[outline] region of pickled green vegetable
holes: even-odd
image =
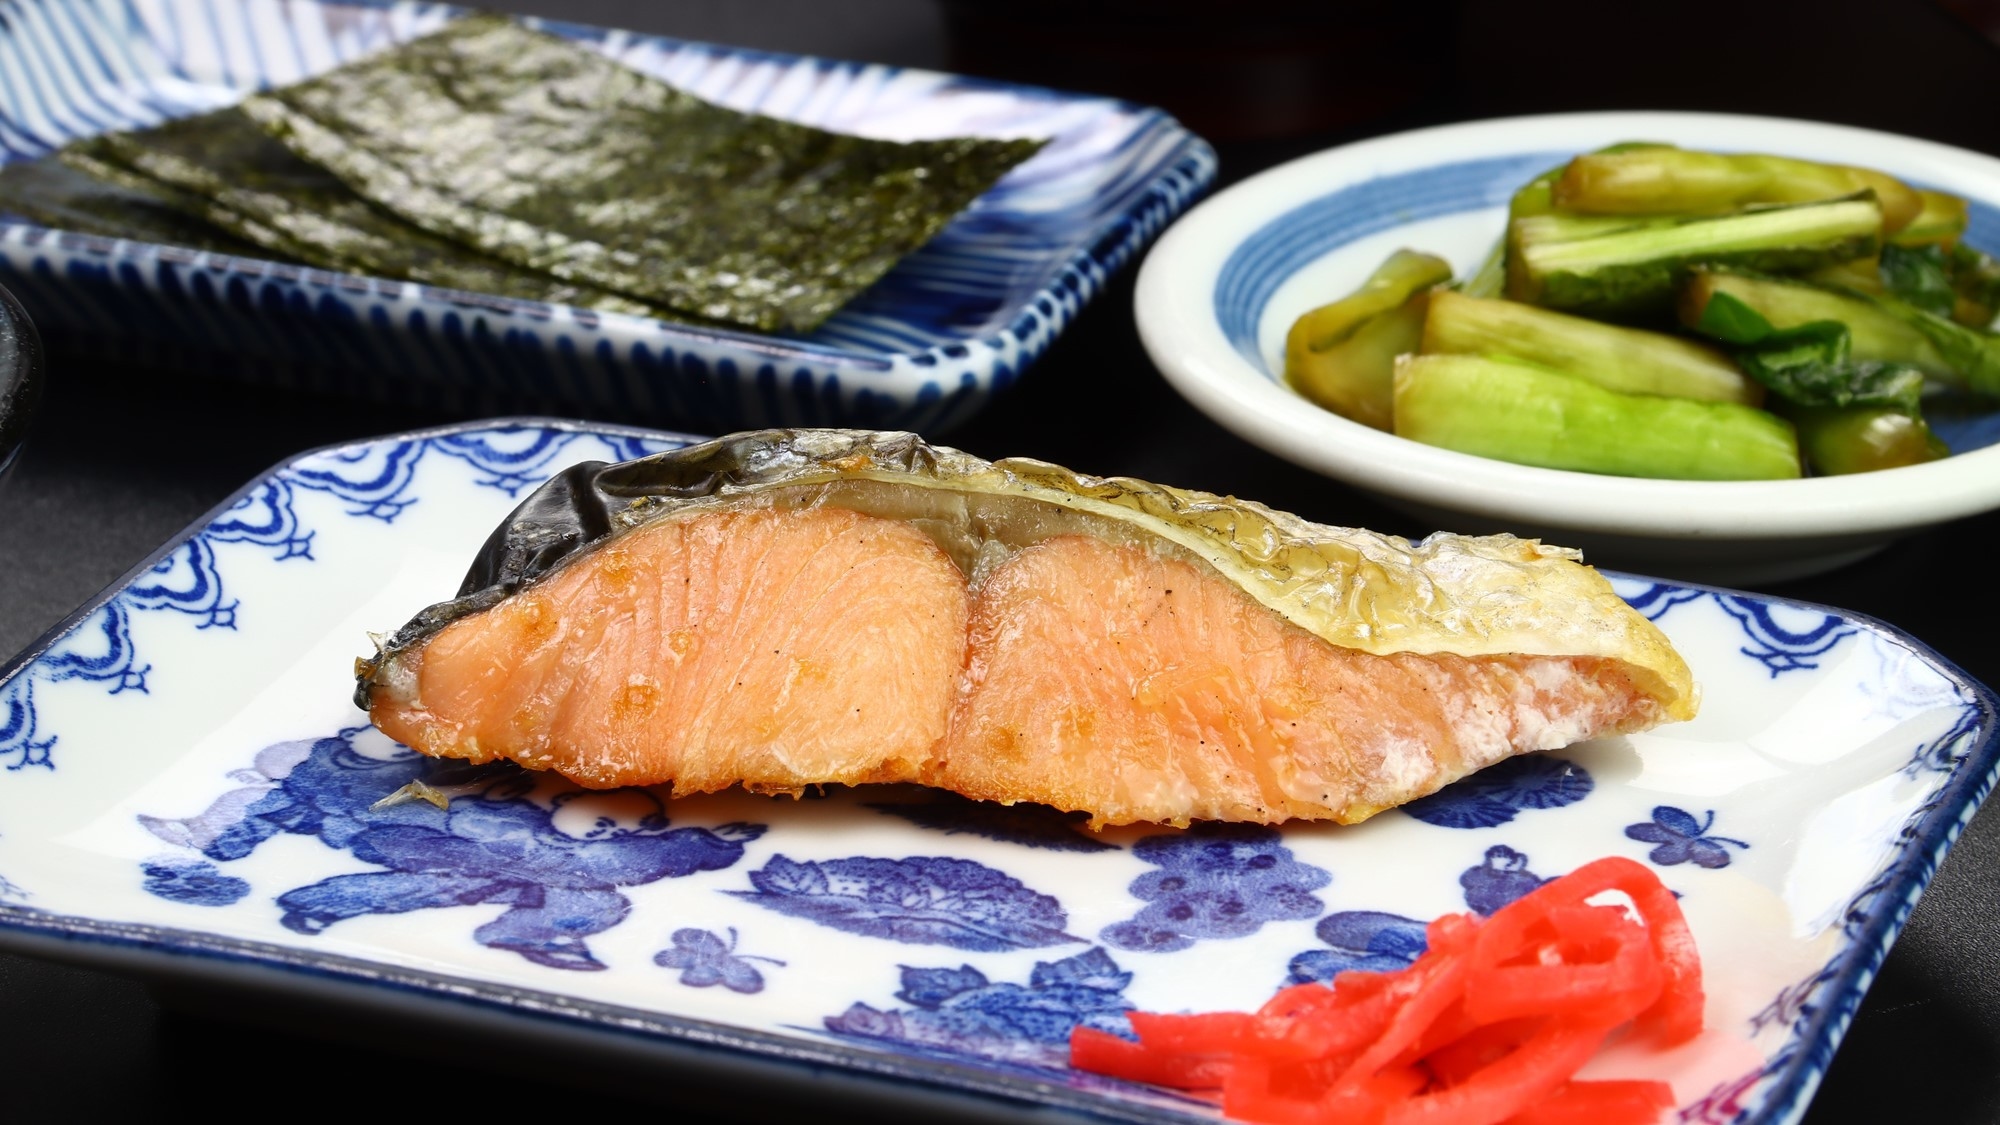
[[[1459,287],[1459,291],[1471,297],[1492,298],[1503,296],[1506,287],[1509,241],[1504,230],[1489,251],[1478,270]],[[1552,210],[1551,191],[1554,180],[1561,174],[1561,166],[1544,172],[1515,191],[1509,202],[1509,220],[1545,214]]]
[[[1923,336],[1948,365],[1947,383],[1955,388],[1991,398],[2000,397],[2000,336],[1916,308],[1892,298],[1873,299],[1877,307],[1896,316]]]
[[[1863,447],[1850,454],[1840,452],[1840,446],[1891,431],[1892,424],[1883,422],[1870,431],[1851,420],[1883,412],[1900,414],[1914,422],[1903,431],[1923,430],[1921,411],[1926,379],[1922,372],[1904,363],[1854,357],[1852,328],[1836,319],[1820,319],[1779,330],[1756,311],[1727,293],[1717,293],[1707,302],[1702,321],[1705,331],[1738,345],[1734,356],[1743,369],[1771,392],[1770,406],[1791,419],[1811,419],[1818,428],[1818,463],[1849,465],[1881,460],[1882,453]]]
[[[1893,409],[1914,417],[1919,416],[1925,376],[1915,368],[1898,364],[1853,359],[1847,326],[1826,320],[1781,332],[1773,332],[1755,346],[1738,351],[1738,362],[1778,400],[1803,406],[1820,407],[1864,406]]]
[[[1989,331],[1993,330],[2000,317],[2000,261],[1961,242],[1951,246],[1948,258],[1953,287],[1958,296],[1951,317],[1960,324]]]
[[[1615,218],[1542,215],[1512,221],[1508,295],[1515,299],[1586,314],[1621,317],[1668,309],[1681,280],[1696,265],[1726,265],[1769,272],[1808,270],[1874,254],[1880,246],[1881,211],[1873,198],[1865,195],[1826,202],[1763,209],[1719,216],[1635,222]]]
[[[1518,361],[1471,356],[1421,355],[1400,358],[1395,375],[1395,432],[1401,437],[1465,453],[1528,465],[1614,475],[1693,480],[1787,479],[1802,475],[1792,425],[1774,415],[1739,404],[1625,394],[1604,389],[1584,380]]]
[[[1458,291],[1475,298],[1496,298],[1504,294],[1506,282],[1506,267],[1507,241],[1504,235],[1495,241],[1478,270],[1458,287]]]
[[[1471,278],[1424,294],[1420,353],[1395,359],[1388,416],[1399,435],[1497,459],[1601,473],[1698,479],[1782,479],[1803,471],[1844,474],[1915,464],[1949,454],[1924,421],[1924,406],[2000,392],[2000,263],[1961,242],[1970,207],[1960,196],[1914,188],[1880,171],[1773,156],[1706,153],[1635,142],[1580,156],[1521,185],[1509,199],[1507,233]],[[1367,334],[1350,327],[1340,372],[1348,386],[1379,390],[1381,363],[1406,347],[1413,302],[1389,314],[1370,309]],[[1721,346],[1649,330],[1671,324],[1676,314],[1682,325]]]
[[[1961,235],[1969,224],[1969,207],[1966,199],[1947,193],[1920,189],[1921,209],[1908,225],[1895,232],[1890,241],[1900,245],[1918,245],[1951,243]]]
[[[1869,295],[1880,295],[1887,292],[1882,271],[1882,260],[1879,255],[1850,260],[1797,275],[1800,279],[1819,286]]]
[[[522,266],[700,316],[766,331],[808,332],[943,226],[1042,141],[960,138],[902,143],[843,135],[714,106],[579,45],[496,17],[474,15],[432,34],[299,84],[254,95],[242,104],[246,112],[301,155],[333,172],[368,200],[419,226]]]
[[[1700,269],[1692,274],[1678,305],[1682,324],[1717,340],[1746,345],[1761,342],[1768,328],[1782,331],[1817,322],[1836,322],[1847,327],[1851,353],[1854,359],[1908,365],[1933,376],[1956,378],[1951,365],[1924,334],[1906,321],[1859,295],[1840,293],[1798,281]],[[1755,321],[1741,315],[1743,309],[1755,313]]]
[[[1448,281],[1451,276],[1450,264],[1434,256],[1404,249],[1395,252],[1365,280],[1360,288],[1341,300],[1317,307],[1297,319],[1287,335],[1288,351],[1294,347],[1309,351],[1322,350],[1348,337],[1366,320],[1398,306],[1420,290]]]
[[[1964,325],[1892,297],[1829,291],[1804,283],[1715,272],[1693,278],[1680,304],[1683,322],[1717,339],[1755,344],[1760,320],[1781,331],[1824,320],[1842,324],[1851,336],[1851,355],[1856,359],[1912,366],[1954,388],[1989,397],[2000,397],[2000,336]]]
[[[1349,419],[1387,432],[1393,428],[1393,374],[1396,357],[1417,351],[1422,337],[1429,294],[1418,293],[1397,307],[1367,320],[1350,337],[1323,351],[1307,353],[1296,363],[1288,362],[1287,375],[1294,388],[1310,400]]]
[[[1784,415],[1794,423],[1801,449],[1816,475],[1838,475],[1881,470],[1922,463],[1947,457],[1949,449],[1933,434],[1922,419],[1892,408],[1864,407],[1787,407]]]
[[[1309,400],[1355,421],[1383,430],[1391,429],[1391,383],[1395,356],[1416,350],[1424,328],[1426,290],[1450,280],[1450,265],[1441,259],[1401,249],[1384,262],[1354,294],[1306,313],[1294,322],[1287,335],[1286,381]]]
[[[1752,205],[1810,203],[1871,191],[1881,204],[1884,231],[1900,232],[1924,211],[1924,200],[1915,189],[1879,171],[1768,155],[1702,152],[1661,146],[1581,155],[1573,159],[1553,185],[1551,198],[1556,207],[1581,213],[1635,215],[1683,215],[1709,213]]]
[[[1567,165],[1558,165],[1542,173],[1515,191],[1509,202],[1508,216],[1510,220],[1549,213],[1554,210],[1553,187]],[[1502,296],[1506,283],[1508,240],[1503,231],[1476,273],[1461,286],[1459,290],[1469,296],[1486,298]],[[1604,153],[1617,153],[1667,147],[1653,142],[1621,142],[1597,151]]]
[[[1420,346],[1424,353],[1513,357],[1584,379],[1614,391],[1758,405],[1763,396],[1760,386],[1747,378],[1726,355],[1712,347],[1665,334],[1616,326],[1509,301],[1480,299],[1442,291],[1432,296]]]
[[[1915,307],[1939,316],[1949,317],[1958,299],[1950,274],[1947,253],[1940,245],[1904,246],[1891,244],[1883,248],[1880,267],[1883,291]]]

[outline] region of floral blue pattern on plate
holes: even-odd
[[[407,434],[304,454],[263,476],[2,670],[0,685],[0,944],[171,977],[251,979],[307,992],[340,981],[351,999],[485,1013],[491,1035],[619,1034],[670,1064],[720,1049],[804,1085],[815,1068],[880,1079],[891,1100],[974,1096],[991,1113],[1057,1111],[1143,1123],[1211,1120],[1201,1103],[1065,1069],[1062,1043],[1076,1025],[1119,1030],[1125,1011],[1248,1008],[1288,982],[1405,963],[1422,949],[1424,922],[1450,910],[1489,913],[1543,881],[1607,853],[1650,862],[1684,902],[1710,974],[1709,1032],[1671,1055],[1611,1054],[1602,1067],[1672,1082],[1685,1121],[1779,1123],[1800,1114],[1876,968],[1943,853],[1995,779],[1995,698],[1894,629],[1832,609],[1706,588],[1617,576],[1620,593],[1654,617],[1687,656],[1706,692],[1699,719],[1638,736],[1600,740],[1471,779],[1423,804],[1350,827],[1119,828],[1091,838],[1053,811],[956,816],[966,803],[912,788],[841,790],[799,801],[733,792],[671,801],[650,790],[587,791],[515,768],[422,760],[365,725],[349,701],[352,659],[378,630],[455,587],[466,559],[525,488],[570,464],[684,444],[676,435],[528,420]]]
[[[958,135],[1051,138],[1050,143],[811,336],[797,339],[688,328],[652,320],[60,232],[0,218],[0,283],[14,289],[46,331],[244,378],[470,413],[564,404],[635,420],[670,420],[722,430],[764,425],[855,425],[937,431],[962,421],[1021,374],[1113,274],[1214,179],[1213,150],[1161,111],[1114,100],[908,69],[804,58],[531,19],[708,100],[838,131],[902,140]],[[0,14],[0,162],[39,156],[69,140],[214,108],[435,29],[459,10],[442,4],[249,0],[19,0]]]

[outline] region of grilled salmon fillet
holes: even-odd
[[[723,512],[651,525],[514,598],[447,627],[415,657],[416,699],[377,705],[374,720],[385,733],[425,753],[483,761],[502,757],[533,769],[553,769],[591,788],[672,781],[677,793],[715,791],[739,783],[753,789],[794,791],[808,784],[914,781],[947,730],[965,644],[967,602],[963,577],[945,553],[909,525],[837,509],[801,513]]]
[[[813,784],[918,781],[987,801],[1040,803],[1089,813],[1094,824],[1365,819],[1505,758],[1687,717],[1695,704],[1684,662],[1591,571],[1532,544],[1473,540],[1409,551],[1415,578],[1392,571],[1393,554],[1364,558],[1344,584],[1345,608],[1326,601],[1333,582],[1290,547],[1282,583],[1247,578],[1196,538],[1148,534],[1143,522],[1022,492],[944,489],[858,475],[851,462],[832,474],[651,510],[520,580],[487,585],[424,615],[364,669],[360,698],[385,733],[427,754],[553,770],[591,787],[670,784],[677,795],[731,787],[793,793]],[[1262,544],[1316,526],[1228,500],[1221,509],[1268,517]],[[1554,605],[1528,604],[1552,586],[1569,594]],[[1549,644],[1533,630],[1535,615],[1548,616]]]

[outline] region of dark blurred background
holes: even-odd
[[[722,43],[965,72],[1124,96],[1168,107],[1218,146],[1223,184],[1327,145],[1422,125],[1517,114],[1592,109],[1704,109],[1801,117],[1881,128],[2000,155],[2000,50],[1977,29],[2000,29],[2000,4],[1971,0],[1826,0],[1813,4],[1688,0],[1671,5],[1562,0],[1511,3],[1431,0],[598,0],[495,0],[498,8]],[[482,1114],[673,1112],[682,1120],[790,1119],[798,1112],[754,1097],[692,1102],[675,1088],[552,1072],[545,1060],[494,1059],[483,1045],[277,1010],[267,998],[165,995],[114,977],[0,955],[0,1120],[98,1121],[141,1114],[291,1114],[319,1104],[353,1111]],[[54,340],[46,410],[0,502],[0,655],[18,650],[268,464],[312,446],[446,419],[67,359]],[[1885,967],[1805,1121],[1810,1125],[1916,1118],[1950,1124],[2000,1121],[2000,826],[1990,811],[1968,830]],[[1319,519],[1420,534],[1428,529],[1225,435],[1175,396],[1145,362],[1132,327],[1129,269],[1009,394],[950,439],[981,455],[1019,454],[1237,491]],[[2000,666],[1966,618],[2000,622],[1968,568],[1967,527],[1924,534],[1889,549],[1861,591],[1840,575],[1772,588],[1772,592],[1837,604],[1861,603],[1993,683]],[[1963,598],[1938,577],[1965,574]]]

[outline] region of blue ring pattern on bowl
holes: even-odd
[[[458,412],[576,405],[631,419],[672,419],[717,431],[764,425],[840,425],[937,430],[961,422],[1019,376],[1117,270],[1212,182],[1213,150],[1162,112],[1112,100],[903,69],[798,57],[530,20],[715,101],[838,129],[1054,136],[1054,140],[813,335],[803,340],[688,328],[658,321],[65,232],[0,219],[0,283],[12,287],[49,333],[80,341],[102,358],[164,362],[253,382]],[[71,139],[202,110],[256,88],[279,84],[435,28],[460,10],[440,4],[300,1],[223,12],[202,0],[20,0],[0,16],[0,161],[38,156]]]
[[[1318,258],[1365,237],[1423,220],[1504,206],[1515,190],[1528,179],[1569,159],[1571,152],[1549,151],[1443,164],[1375,178],[1334,191],[1291,209],[1252,233],[1227,257],[1218,275],[1213,295],[1214,315],[1231,346],[1269,379],[1280,382],[1282,373],[1268,369],[1259,340],[1260,324],[1270,300],[1291,276]],[[1958,453],[2000,443],[2000,413],[1931,416],[1932,428]],[[2000,249],[2000,208],[1972,199],[1966,241],[1983,248]]]
[[[1309,263],[1353,241],[1417,221],[1504,205],[1521,183],[1567,157],[1559,153],[1536,153],[1445,164],[1376,178],[1335,191],[1298,206],[1262,226],[1230,253],[1217,278],[1213,299],[1216,318],[1226,338],[1239,353],[1275,381],[1279,374],[1266,370],[1257,334],[1265,307],[1286,280]]]

